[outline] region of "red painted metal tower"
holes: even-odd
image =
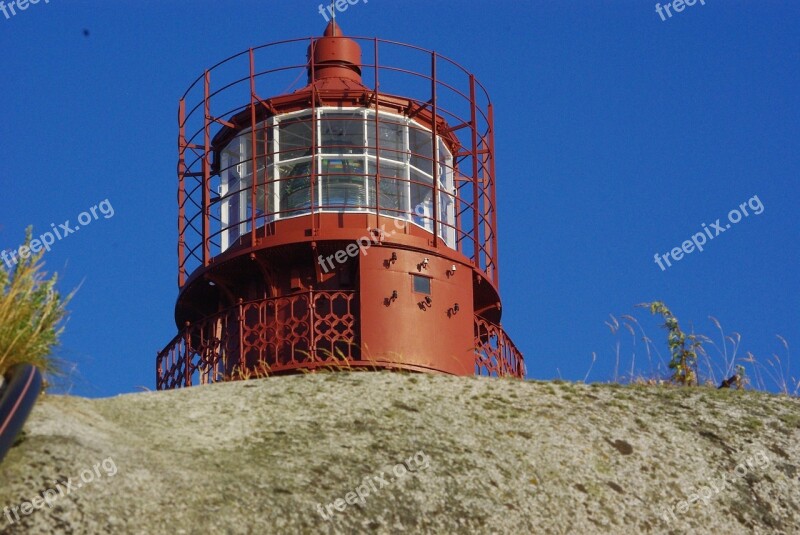
[[[219,63],[196,80],[179,102],[178,276],[179,290],[175,315],[180,332],[157,357],[157,389],[165,389],[264,375],[326,369],[399,369],[441,373],[525,376],[522,356],[500,326],[493,115],[487,92],[474,76],[446,57],[414,46],[371,38],[347,38],[332,21],[322,37],[283,41],[250,49]],[[264,91],[289,86],[281,95],[263,98]],[[305,77],[308,85],[289,93]]]

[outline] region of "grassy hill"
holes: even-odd
[[[0,531],[11,533],[441,533],[800,533],[800,400],[747,391],[536,382],[391,373],[334,373],[274,378],[96,400],[50,395],[42,397],[26,426],[25,434],[0,467]]]

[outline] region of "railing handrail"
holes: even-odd
[[[269,195],[293,178],[283,177],[257,185],[256,160],[263,157],[257,149],[254,135],[251,143],[252,183],[245,188],[241,183],[230,195],[242,195],[252,207],[244,220],[237,217],[223,224],[217,214],[226,207],[210,199],[222,178],[211,155],[221,148],[214,143],[223,127],[243,132],[254,130],[265,119],[254,112],[262,105],[271,115],[284,109],[280,106],[273,108],[270,99],[264,100],[258,93],[268,89],[273,96],[285,96],[309,68],[313,76],[315,65],[292,60],[283,52],[302,53],[301,46],[332,38],[352,40],[364,46],[364,60],[358,64],[364,74],[364,90],[374,95],[376,110],[381,97],[407,89],[406,99],[412,107],[432,114],[433,155],[421,154],[432,164],[432,213],[425,218],[433,227],[434,248],[445,245],[462,253],[496,287],[499,283],[495,189],[493,105],[485,86],[460,63],[435,51],[399,41],[359,36],[317,37],[286,39],[249,48],[220,61],[195,78],[179,103],[179,198],[183,200],[179,208],[178,280],[182,288],[189,274],[208,266],[210,259],[224,252],[220,236],[243,227],[255,243],[258,223],[292,216],[277,205],[268,209],[266,199],[260,217],[256,201],[260,187]],[[443,159],[436,155],[436,136],[446,136],[461,149],[453,154],[452,170],[458,170],[461,182],[443,189],[437,179]],[[309,211],[312,216],[312,229],[316,229],[315,214],[335,207],[316,199],[315,188],[323,175],[316,165],[321,146],[312,127]],[[374,181],[377,193],[383,176],[376,135],[374,174],[366,166],[364,176]],[[312,115],[318,106],[315,85],[309,84],[298,98],[308,98]],[[382,206],[377,194],[372,209],[379,220],[395,213],[390,206]],[[274,94],[296,69],[300,75],[283,93]],[[441,193],[458,214],[452,220],[448,210],[441,212]],[[251,110],[249,119],[233,125],[231,118],[247,109]],[[392,180],[404,182],[403,188],[414,188],[412,180],[387,174]],[[366,120],[378,130],[380,113]],[[438,121],[445,121],[450,128],[438,134]],[[399,62],[393,59],[397,53],[411,62]],[[393,52],[384,57],[378,54],[379,49]],[[452,233],[455,242],[446,241]],[[414,150],[403,154],[410,158]]]
[[[193,80],[184,93],[182,98],[186,99],[194,87],[203,80],[206,72],[213,72],[223,65],[242,57],[251,52],[256,52],[281,45],[308,42],[310,46],[323,38],[346,39],[367,44],[381,44],[401,49],[407,49],[433,56],[450,64],[463,73],[467,75],[471,74],[463,65],[449,57],[433,50],[399,41],[365,36],[349,35],[324,37],[316,36],[299,37],[271,42],[247,49],[241,51],[223,59],[207,69]],[[370,64],[367,59],[358,65],[362,70],[377,67],[386,67],[386,64]],[[476,78],[476,82],[487,102],[491,103],[488,91],[484,85]],[[289,66],[293,68],[299,68],[304,69],[308,68],[308,63]]]

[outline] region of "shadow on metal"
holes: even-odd
[[[22,428],[41,390],[42,382],[42,375],[36,367],[28,364],[21,364],[12,367],[5,375],[6,382],[0,392],[0,463],[11,447]]]

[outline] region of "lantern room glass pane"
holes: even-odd
[[[399,162],[407,162],[407,152],[405,149],[405,123],[391,120],[391,118],[381,115],[378,124],[379,131],[380,159],[388,159]],[[376,137],[374,118],[374,113],[371,113],[367,123],[367,137],[368,153],[371,157],[375,155]]]
[[[364,117],[361,111],[356,110],[351,112],[322,112],[320,123],[321,132],[320,139],[321,153],[326,154],[363,154],[365,145],[364,138]]]
[[[249,209],[247,198],[252,177],[248,175],[252,162],[250,158],[251,139],[249,130],[238,133],[220,153],[220,180],[218,193],[220,198],[220,249],[224,250],[233,245],[249,230]]]
[[[411,182],[410,186],[411,203],[412,211],[412,220],[413,222],[429,231],[433,232],[433,206],[432,202],[433,194],[433,187]]]
[[[405,170],[403,166],[391,162],[387,160],[381,160],[380,165],[380,193],[379,204],[381,213],[395,217],[406,219],[410,216],[408,214],[409,208],[409,184],[405,177]],[[377,174],[377,168],[374,161],[370,161],[369,166],[369,173],[372,177]]]
[[[242,201],[246,207],[244,218],[247,232],[253,213],[253,203],[252,188],[255,187],[256,193],[255,215],[258,223],[258,219],[263,217],[267,214],[274,212],[274,203],[271,195],[267,194],[268,189],[275,187],[271,182],[274,156],[273,145],[273,126],[267,122],[259,125],[256,130],[255,149],[256,149],[255,162],[257,169],[255,185],[252,174],[253,159],[252,155],[253,139],[249,131],[241,136],[239,145],[241,162],[239,168],[242,174],[241,181]]]
[[[238,139],[227,146],[221,153],[220,204],[221,251],[225,250],[239,238],[240,233],[241,207],[240,179],[237,171],[239,155]]]
[[[455,188],[453,172],[453,159],[450,152],[443,141],[439,138],[438,147],[438,158],[439,164],[438,169],[439,191],[439,220],[443,223],[439,225],[439,235],[450,247],[455,247]]]
[[[309,212],[311,204],[311,192],[310,183],[311,161],[309,157],[301,161],[279,166],[279,180],[278,184],[280,195],[280,201],[281,217],[285,217]]]
[[[366,179],[364,167],[364,162],[362,158],[339,158],[323,157],[319,178],[321,191],[321,204],[325,209],[342,210],[352,207],[361,208],[367,208],[368,204],[366,188]]]
[[[432,136],[431,132],[411,125],[409,128],[409,141],[411,156],[411,165],[427,174],[432,175],[433,171],[433,151]]]
[[[310,116],[281,120],[279,124],[279,157],[281,161],[284,161],[300,157],[311,155],[312,135],[312,122]]]

